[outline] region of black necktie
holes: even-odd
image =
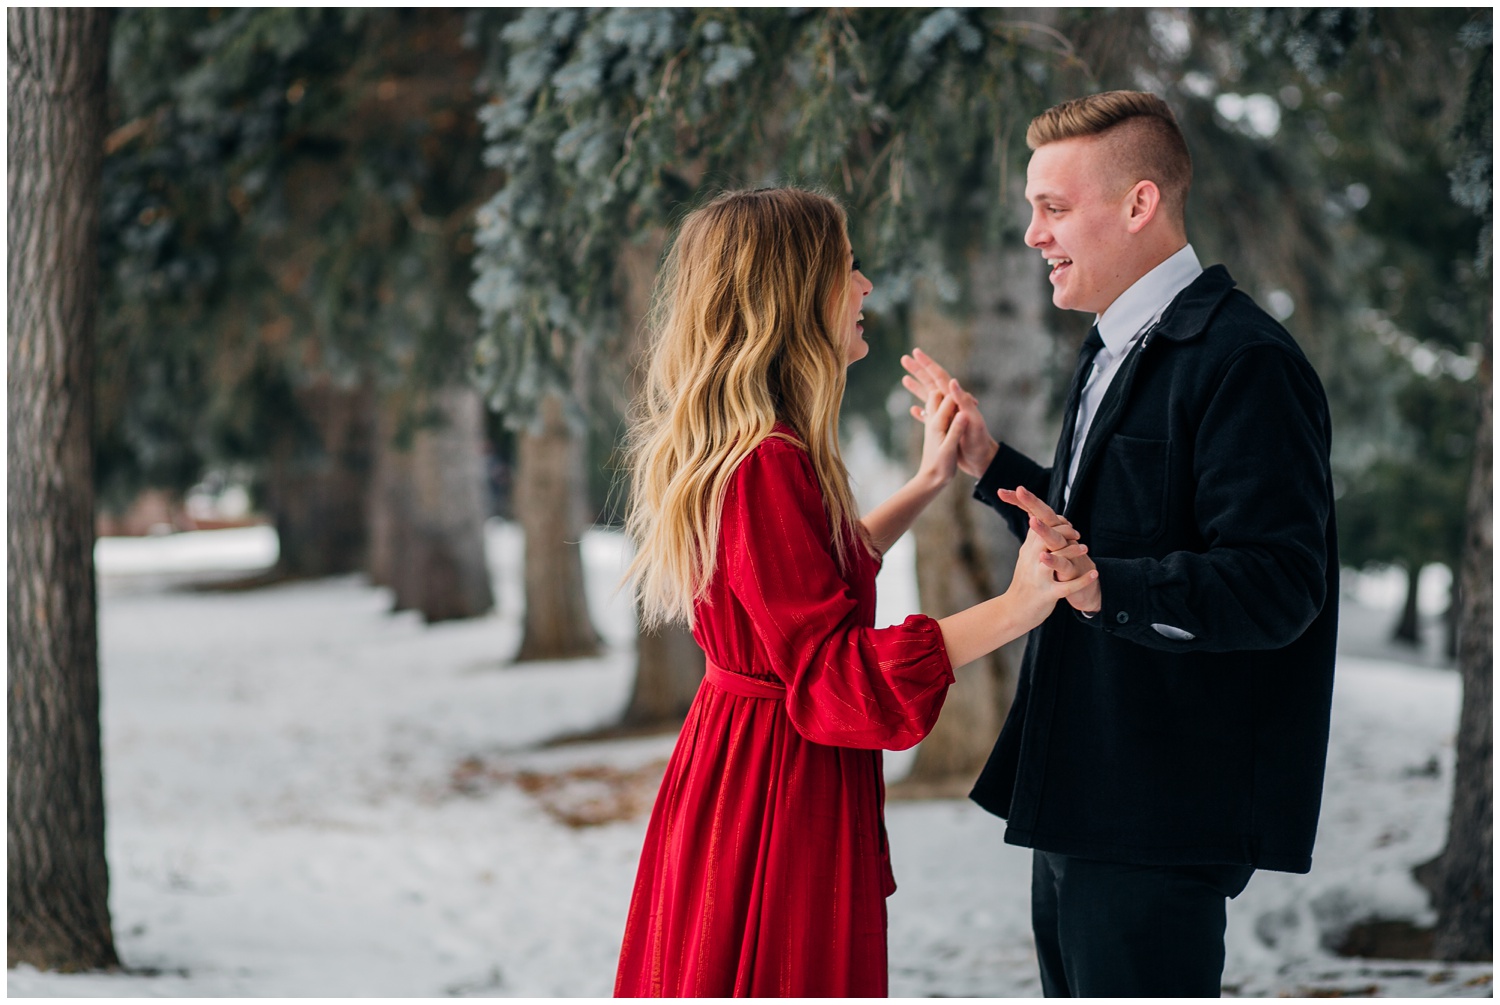
[[[1072,446],[1075,435],[1078,411],[1082,393],[1090,374],[1094,358],[1103,347],[1103,341],[1095,324],[1080,348],[1078,360],[1064,407],[1063,429],[1056,449],[1051,481],[1049,485],[1048,503],[1055,510],[1061,513],[1064,492],[1072,456]]]

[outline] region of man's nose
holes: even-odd
[[[1045,242],[1046,236],[1038,214],[1033,214],[1024,235],[1024,241],[1027,246],[1038,248]]]

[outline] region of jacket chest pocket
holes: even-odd
[[[1097,535],[1120,539],[1149,540],[1158,536],[1164,525],[1168,492],[1168,442],[1115,434],[1104,447],[1097,472],[1096,491],[1090,525]]]

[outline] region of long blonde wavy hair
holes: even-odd
[[[846,569],[850,538],[867,547],[838,443],[838,416],[845,387],[848,288],[853,276],[847,254],[845,213],[833,199],[802,190],[786,188],[724,193],[685,218],[661,274],[654,297],[646,380],[631,417],[627,445],[631,487],[626,529],[638,549],[625,577],[634,584],[643,627],[691,621],[694,603],[705,595],[714,572],[724,495],[737,466],[781,421],[793,429],[807,453],[823,493],[836,560]]]

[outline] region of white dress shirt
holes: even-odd
[[[1103,345],[1094,358],[1092,370],[1080,397],[1064,497],[1065,504],[1070,495],[1088,432],[1109,387],[1128,354],[1148,329],[1158,320],[1175,297],[1204,271],[1192,247],[1189,243],[1136,281],[1095,319]]]
[[[1095,319],[1103,345],[1094,358],[1092,370],[1080,396],[1070,463],[1064,495],[1065,505],[1070,494],[1088,432],[1109,387],[1127,356],[1147,330],[1156,323],[1176,296],[1204,271],[1190,243],[1182,248],[1135,282]],[[1152,628],[1164,637],[1178,641],[1191,641],[1194,635],[1178,627],[1153,623]]]

